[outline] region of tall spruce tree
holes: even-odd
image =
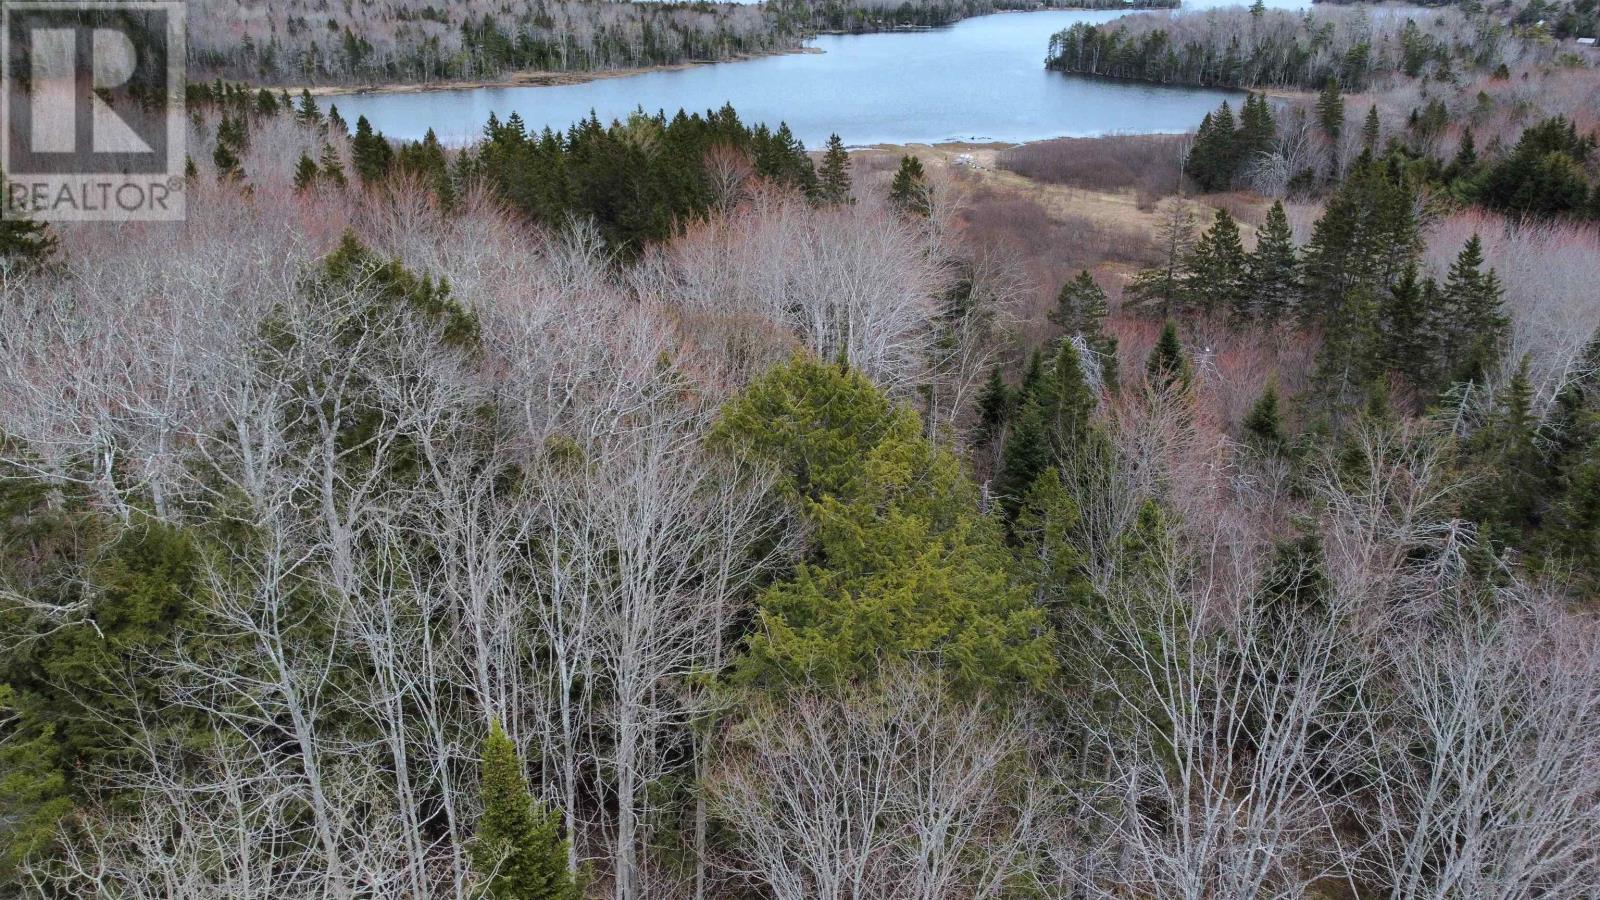
[[[356,131],[351,141],[352,164],[363,184],[369,184],[382,179],[388,172],[393,160],[393,151],[387,139],[375,131],[364,115],[357,119]]]
[[[1437,301],[1437,290],[1431,279],[1419,278],[1417,266],[1413,261],[1380,302],[1378,331],[1380,335],[1381,357],[1384,367],[1405,377],[1412,386],[1426,393],[1431,393],[1440,387],[1437,376],[1439,348],[1430,327],[1432,305]]]
[[[322,122],[322,114],[314,98],[307,89],[303,89],[299,99],[296,111],[296,116],[302,124],[316,124]]]
[[[1161,391],[1186,391],[1192,386],[1193,374],[1192,366],[1179,338],[1176,323],[1169,319],[1164,324],[1156,344],[1147,360],[1146,367],[1147,378],[1152,387]]]
[[[342,161],[335,147],[331,143],[324,145],[320,159],[320,177],[339,188],[345,188],[348,183]]]
[[[1288,442],[1275,380],[1269,379],[1261,395],[1241,422],[1242,438],[1245,445],[1258,453],[1267,456],[1281,455],[1287,450]]]
[[[1337,77],[1329,76],[1317,100],[1315,108],[1318,125],[1328,142],[1329,152],[1329,179],[1337,179],[1342,169],[1340,147],[1345,117],[1345,104]]]
[[[1246,263],[1245,295],[1246,301],[1244,308],[1237,311],[1241,319],[1272,323],[1296,316],[1299,307],[1301,290],[1298,262],[1291,228],[1281,201],[1275,201],[1257,235],[1257,244]]]
[[[560,816],[540,804],[530,795],[519,756],[509,738],[497,723],[493,725],[485,743],[481,765],[481,791],[483,810],[471,849],[472,866],[482,878],[479,896],[487,900],[580,900],[581,894],[567,863],[567,841],[560,836]]]
[[[1195,238],[1195,216],[1188,202],[1182,198],[1171,198],[1165,202],[1158,225],[1158,237],[1164,259],[1160,265],[1139,271],[1127,289],[1135,304],[1166,316],[1176,310],[1182,290],[1183,264],[1193,246]]]
[[[916,156],[907,155],[902,157],[900,164],[891,184],[890,199],[892,205],[905,216],[927,217],[931,211],[931,189],[927,182],[924,168]]]
[[[1237,135],[1236,168],[1245,170],[1259,156],[1272,150],[1276,134],[1276,125],[1265,94],[1248,94],[1241,110],[1240,127]]]
[[[320,172],[316,162],[307,154],[303,152],[297,163],[294,175],[294,184],[297,191],[306,191],[315,184]]]
[[[1364,151],[1347,177],[1328,202],[1324,215],[1318,220],[1303,255],[1302,278],[1306,315],[1330,325],[1341,314],[1350,293],[1359,287],[1372,298],[1383,294],[1420,251],[1420,237],[1414,209],[1414,190],[1398,160],[1378,161]]]
[[[1185,161],[1185,172],[1202,191],[1211,192],[1229,189],[1236,174],[1240,141],[1231,107],[1225,100],[1217,110],[1204,116],[1197,131],[1193,145]]]
[[[1185,261],[1183,287],[1185,306],[1204,314],[1236,314],[1246,303],[1248,297],[1246,279],[1247,260],[1236,223],[1226,210],[1218,208],[1212,224],[1202,235]]]
[[[1082,270],[1079,275],[1065,283],[1058,294],[1056,308],[1049,313],[1050,321],[1064,329],[1069,336],[1080,335],[1096,358],[1103,387],[1115,394],[1118,378],[1117,341],[1115,336],[1107,334],[1103,327],[1109,304],[1107,296],[1087,270]]]
[[[1503,289],[1493,268],[1484,273],[1481,239],[1474,233],[1451,266],[1435,309],[1435,336],[1448,367],[1448,375],[1452,381],[1481,381],[1499,365],[1509,335],[1510,321],[1503,307]]]
[[[818,174],[818,201],[825,205],[837,205],[851,201],[852,182],[850,173],[851,161],[838,134],[831,134],[827,142],[821,165]]]
[[[1497,394],[1494,413],[1487,425],[1472,436],[1467,449],[1479,472],[1467,504],[1469,515],[1484,525],[1490,539],[1502,543],[1523,547],[1525,535],[1536,527],[1544,505],[1544,495],[1548,482],[1545,476],[1545,463],[1536,440],[1540,423],[1533,411],[1529,358],[1524,356],[1512,378]]]

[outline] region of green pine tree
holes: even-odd
[[[1273,323],[1292,318],[1298,313],[1301,291],[1298,261],[1291,228],[1281,201],[1275,201],[1257,235],[1257,245],[1246,262],[1245,305],[1239,312],[1242,320]]]
[[[1099,367],[1101,384],[1112,393],[1116,393],[1118,377],[1117,339],[1104,331],[1103,324],[1108,313],[1109,302],[1106,294],[1086,269],[1082,270],[1077,277],[1065,283],[1058,294],[1056,308],[1048,314],[1050,321],[1064,329],[1069,336],[1081,335],[1095,357],[1094,361]]]
[[[1437,291],[1432,281],[1419,278],[1417,267],[1413,261],[1379,304],[1379,324],[1382,362],[1386,369],[1403,375],[1411,385],[1429,394],[1438,388],[1436,373],[1439,348],[1429,326],[1432,309],[1437,301]]]
[[[1379,116],[1375,104],[1369,106],[1363,126],[1362,137],[1363,147],[1369,151],[1377,153],[1381,133],[1381,126]]]
[[[568,864],[567,841],[560,836],[560,815],[543,807],[530,796],[521,761],[511,740],[497,723],[492,726],[482,754],[480,789],[484,807],[470,851],[473,867],[482,879],[479,896],[487,900],[580,900],[582,895]]]
[[[1186,306],[1205,314],[1229,313],[1235,315],[1247,306],[1247,259],[1236,223],[1226,210],[1218,208],[1211,226],[1202,235],[1184,262],[1183,294]]]
[[[1447,362],[1447,372],[1452,381],[1481,381],[1499,365],[1509,336],[1510,320],[1503,308],[1503,289],[1493,269],[1484,272],[1481,240],[1475,233],[1465,245],[1452,265],[1440,292],[1435,333],[1441,344],[1436,349]]]
[[[11,206],[11,193],[4,172],[0,169],[0,192],[4,193],[6,208],[0,211],[0,275],[36,270],[49,262],[56,251],[57,239],[46,223],[30,220],[24,211]]]
[[[381,180],[388,172],[393,160],[393,151],[387,139],[374,131],[364,115],[358,118],[355,134],[351,141],[352,165],[363,184],[370,184]]]
[[[1276,456],[1286,452],[1288,444],[1275,380],[1269,380],[1261,396],[1253,405],[1241,424],[1245,444],[1263,455]]]
[[[764,591],[738,677],[745,682],[776,687],[801,682],[831,686],[868,681],[889,661],[923,659],[941,668],[956,686],[996,689],[1039,683],[1054,673],[1053,637],[1017,575],[997,519],[979,513],[979,493],[956,456],[926,439],[917,413],[891,403],[864,378],[833,365],[799,359],[768,374],[726,405],[713,440],[765,460],[797,487],[816,542],[812,553],[790,578]]]
[[[891,185],[890,200],[892,205],[904,215],[926,217],[931,213],[931,188],[927,183],[924,168],[917,157],[908,155],[903,157]]]
[[[1136,305],[1165,316],[1174,312],[1180,299],[1183,279],[1183,263],[1193,246],[1195,238],[1195,220],[1193,210],[1183,198],[1172,198],[1166,201],[1158,226],[1158,237],[1164,259],[1160,265],[1139,271],[1128,288],[1128,293]]]
[[[1240,166],[1245,166],[1262,154],[1272,151],[1276,135],[1276,125],[1268,102],[1264,94],[1248,94],[1241,111],[1235,156]]]
[[[838,134],[832,134],[828,139],[821,166],[818,172],[818,200],[825,205],[836,205],[850,202],[852,185],[850,171],[851,161]]]
[[[297,118],[304,124],[316,124],[322,122],[322,114],[315,100],[307,89],[303,89],[301,94],[296,112]]]
[[[1006,383],[998,366],[991,369],[990,375],[977,400],[979,420],[975,438],[977,445],[984,446],[998,439],[1003,432],[1010,413],[1013,399],[1011,390]]]
[[[294,184],[297,191],[304,191],[313,186],[319,175],[319,169],[316,162],[307,154],[303,152],[297,164],[294,176]]]
[[[336,187],[343,188],[347,186],[348,182],[342,161],[335,147],[331,144],[325,144],[321,153],[320,164],[320,177]]]
[[[1147,361],[1146,368],[1147,377],[1152,388],[1161,391],[1186,391],[1191,387],[1193,379],[1193,369],[1179,339],[1176,323],[1169,319],[1164,324],[1158,340]]]
[[[1079,334],[1089,337],[1098,336],[1108,311],[1108,298],[1087,270],[1082,270],[1079,275],[1064,284],[1058,294],[1056,307],[1048,313],[1049,321],[1065,330],[1068,335]]]
[[[213,153],[213,162],[217,170],[219,181],[242,181],[244,176],[242,166],[239,159],[227,142],[219,138]]]
[[[1316,117],[1319,126],[1329,142],[1330,150],[1330,177],[1336,177],[1341,169],[1341,161],[1339,155],[1339,140],[1343,130],[1345,115],[1345,105],[1338,80],[1330,75],[1316,101]]]

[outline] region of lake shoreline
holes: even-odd
[[[391,82],[356,85],[300,85],[283,87],[296,97],[304,91],[315,97],[421,94],[435,92],[493,88],[569,86],[616,78],[623,78],[655,73],[681,71],[726,63],[743,62],[778,56],[825,53],[822,49],[810,45],[753,53],[744,53],[720,59],[583,71],[543,70],[525,70],[485,79],[463,79],[432,82]],[[1043,6],[1024,9],[1000,9],[974,16],[967,16],[939,25],[900,25],[877,28],[849,29],[819,29],[806,40],[821,36],[857,36],[932,32],[950,28],[963,22],[988,16],[1021,13],[1076,12],[1115,12],[1134,13],[1178,8],[1133,0],[1118,6]]]
[[[579,71],[534,70],[513,72],[499,78],[475,80],[459,80],[419,83],[397,82],[369,85],[330,85],[285,87],[295,97],[306,91],[316,97],[421,94],[437,92],[498,88],[566,86],[655,73],[681,71],[726,63],[742,62],[777,56],[804,54],[820,54],[826,51],[812,47],[797,47],[758,53],[742,54],[719,60],[695,60],[678,63],[599,70]]]

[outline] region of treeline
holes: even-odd
[[[1046,67],[1057,71],[1160,83],[1229,87],[1320,87],[1331,77],[1348,90],[1363,90],[1375,77],[1398,72],[1450,80],[1452,71],[1463,68],[1488,68],[1496,64],[1505,29],[1486,17],[1446,10],[1405,17],[1345,9],[1319,9],[1308,14],[1266,8],[1259,2],[1250,9],[1224,9],[1168,16],[1126,16],[1104,25],[1078,23],[1050,38]]]
[[[1475,204],[1518,218],[1600,219],[1600,180],[1592,176],[1600,132],[1583,134],[1567,116],[1556,115],[1524,128],[1513,146],[1488,148],[1480,155],[1471,125],[1466,126],[1454,151],[1446,157],[1435,152],[1436,136],[1452,121],[1444,102],[1435,97],[1410,113],[1402,127],[1385,128],[1375,104],[1369,105],[1357,128],[1337,81],[1329,80],[1309,109],[1294,106],[1275,116],[1264,95],[1247,94],[1237,121],[1228,102],[1202,119],[1184,164],[1184,173],[1202,191],[1221,191],[1249,183],[1281,193],[1304,193],[1338,179],[1348,161],[1340,156],[1355,152],[1386,153],[1399,160],[1418,187],[1458,203]]]
[[[967,18],[1003,11],[1030,11],[1046,9],[1093,9],[1178,8],[1180,0],[1140,0],[1131,4],[1118,0],[775,0],[767,5],[779,23],[791,23],[807,30],[826,32],[863,33],[905,27],[936,27],[950,25]]]
[[[378,184],[395,175],[415,179],[415,190],[428,192],[448,207],[471,185],[484,185],[530,222],[556,229],[575,219],[592,223],[609,245],[631,255],[650,242],[666,239],[719,204],[736,203],[745,183],[754,178],[793,189],[819,203],[842,203],[849,195],[848,157],[837,135],[829,141],[820,172],[803,145],[782,122],[777,129],[743,124],[731,106],[702,114],[648,115],[641,111],[607,125],[592,116],[563,131],[530,132],[515,112],[503,123],[491,113],[482,140],[461,151],[447,152],[430,130],[420,142],[391,142],[360,116],[352,129],[332,104],[326,113],[307,91],[296,100],[284,93],[220,83],[191,85],[189,102],[209,105],[221,114],[213,162],[224,177],[244,179],[238,160],[247,148],[251,125],[285,116],[326,137],[321,153],[304,152],[294,168],[295,188],[343,187],[354,177],[362,184]],[[348,174],[337,146],[348,143],[350,162]]]
[[[287,3],[248,4],[250,15],[240,18],[237,3],[208,3],[199,8],[189,26],[189,71],[204,78],[216,75],[259,83],[356,83],[494,79],[514,70],[584,71],[716,60],[796,48],[804,36],[801,30],[778,26],[760,5],[725,3],[591,3],[566,0],[528,0],[508,7],[479,3],[433,3],[426,0],[333,6],[295,0]]]

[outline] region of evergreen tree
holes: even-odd
[[[1585,169],[1596,148],[1596,138],[1592,135],[1579,137],[1573,121],[1558,115],[1526,130],[1511,153],[1491,167],[1484,177],[1477,199],[1491,208],[1541,216],[1584,215],[1589,189]]]
[[[1164,324],[1158,340],[1147,361],[1146,368],[1147,376],[1152,387],[1161,391],[1187,391],[1192,384],[1193,370],[1179,338],[1176,323],[1169,319]]]
[[[213,153],[213,162],[217,170],[219,181],[239,181],[243,179],[244,175],[240,161],[227,142],[219,139]]]
[[[393,151],[387,140],[380,133],[375,133],[365,116],[360,116],[357,122],[356,131],[351,143],[352,163],[363,184],[369,184],[381,179],[387,174],[392,161]]]
[[[1218,208],[1213,223],[1196,243],[1186,260],[1184,268],[1183,295],[1187,306],[1206,314],[1226,312],[1237,315],[1247,304],[1248,298],[1246,279],[1247,260],[1236,223],[1226,210]]]
[[[1379,323],[1382,362],[1386,369],[1402,374],[1413,386],[1425,391],[1431,391],[1438,388],[1436,372],[1439,349],[1435,336],[1430,333],[1431,310],[1437,301],[1437,290],[1431,279],[1421,280],[1414,261],[1406,269],[1380,304]]]
[[[1546,484],[1544,462],[1536,441],[1539,422],[1532,409],[1532,388],[1529,376],[1529,360],[1525,355],[1513,377],[1496,398],[1495,412],[1489,423],[1471,437],[1468,449],[1480,473],[1467,506],[1469,515],[1484,525],[1490,538],[1501,543],[1523,546],[1523,536],[1537,526]]]
[[[1338,80],[1330,75],[1316,101],[1316,115],[1319,126],[1329,142],[1330,150],[1330,177],[1336,177],[1341,169],[1339,146],[1344,124],[1345,107]]]
[[[0,190],[4,195],[2,201],[7,207],[0,211],[0,275],[33,270],[48,263],[55,253],[57,240],[46,223],[34,221],[27,217],[24,210],[12,208],[10,201],[11,195],[4,172],[0,169]]]
[[[893,405],[865,379],[834,366],[801,359],[768,374],[726,405],[716,438],[769,462],[793,484],[806,483],[804,508],[817,541],[814,551],[790,578],[764,591],[739,675],[746,682],[777,686],[798,680],[829,687],[873,678],[888,660],[933,659],[957,687],[977,688],[1040,683],[1055,671],[1051,634],[1016,575],[998,521],[978,513],[978,492],[955,455],[925,439],[920,418],[907,407]]]
[[[328,113],[328,131],[330,135],[348,135],[349,131],[348,124],[339,112],[336,105],[330,105]]]
[[[1290,226],[1281,201],[1275,201],[1257,235],[1257,244],[1246,263],[1245,294],[1246,304],[1239,314],[1243,320],[1259,319],[1269,323],[1277,322],[1295,316],[1300,304],[1300,283],[1297,257]]]
[[[1451,381],[1478,381],[1490,374],[1499,363],[1509,334],[1510,322],[1503,308],[1503,289],[1494,271],[1482,272],[1483,259],[1481,240],[1476,233],[1465,245],[1450,269],[1439,296],[1434,331],[1440,345],[1435,352],[1442,352]]]
[[[315,100],[307,89],[303,89],[301,94],[296,112],[297,117],[302,124],[316,124],[322,122],[322,114]]]
[[[303,152],[297,164],[294,176],[294,184],[297,191],[305,191],[313,185],[319,176],[319,169],[316,162],[307,154]]]
[[[849,202],[851,198],[850,158],[838,134],[831,134],[827,142],[826,148],[818,175],[818,200],[825,205],[836,205]]]
[[[1164,258],[1162,265],[1140,271],[1129,286],[1128,292],[1137,305],[1164,315],[1173,313],[1181,295],[1184,261],[1194,244],[1195,214],[1183,198],[1172,198],[1167,203],[1158,227],[1158,235]]]
[[[1048,315],[1049,321],[1065,330],[1069,335],[1078,334],[1093,338],[1101,334],[1103,322],[1108,312],[1108,298],[1087,270],[1082,270],[1079,275],[1064,284],[1058,294],[1056,307]]]
[[[1238,166],[1247,166],[1260,155],[1272,151],[1276,133],[1276,125],[1268,102],[1264,94],[1248,94],[1242,108],[1238,136],[1238,147],[1235,153]]]
[[[1316,101],[1316,112],[1318,124],[1325,136],[1332,141],[1337,141],[1342,132],[1345,115],[1345,107],[1338,80],[1331,76],[1326,81]]]
[[[1478,161],[1473,130],[1468,126],[1463,132],[1457,151],[1445,172],[1447,180],[1467,179],[1473,177],[1478,167]]]
[[[1027,492],[1042,473],[1051,466],[1053,459],[1050,437],[1049,413],[1039,398],[1030,396],[1024,398],[1003,447],[1000,467],[995,480],[995,491],[1008,520],[1014,519],[1026,496]]]
[[[1364,152],[1328,203],[1323,216],[1318,221],[1303,256],[1302,279],[1306,315],[1321,319],[1325,325],[1335,325],[1354,290],[1363,290],[1369,299],[1382,295],[1420,251],[1420,238],[1414,210],[1414,194],[1408,178],[1395,160],[1380,163]]]
[[[479,895],[487,900],[580,900],[581,893],[567,862],[567,841],[560,836],[560,815],[539,805],[530,794],[518,754],[509,738],[497,723],[492,726],[483,751],[480,788],[484,807],[471,848],[472,865],[483,879]]]
[[[1227,190],[1235,177],[1239,159],[1238,154],[1241,144],[1230,105],[1225,100],[1218,110],[1203,117],[1193,145],[1185,162],[1185,172],[1203,192]]]
[[[1261,396],[1253,405],[1241,424],[1244,442],[1251,448],[1265,455],[1278,455],[1285,452],[1288,445],[1275,381],[1269,380]]]
[[[1092,608],[1096,593],[1087,575],[1087,556],[1074,538],[1082,519],[1079,507],[1064,483],[1059,469],[1052,467],[1041,474],[1024,499],[1014,527],[1019,547],[1018,555],[1028,581],[1035,585],[1035,604],[1050,612],[1057,629],[1071,628],[1075,615]]]
[[[931,195],[923,167],[918,157],[907,155],[902,158],[891,185],[890,198],[892,205],[904,215],[927,217],[931,211]]]
[[[320,177],[340,188],[346,187],[348,182],[341,159],[335,147],[331,144],[325,144],[321,153],[320,166]]]
[[[1366,150],[1374,153],[1378,152],[1378,145],[1381,135],[1381,124],[1375,104],[1369,106],[1363,126],[1362,136],[1363,146]]]
[[[276,115],[278,111],[278,103],[276,95],[266,88],[261,88],[256,95],[255,110],[258,116],[271,117]]]
[[[1058,295],[1056,308],[1049,313],[1050,321],[1064,329],[1069,336],[1081,335],[1099,367],[1101,384],[1109,391],[1116,392],[1118,378],[1117,339],[1105,333],[1103,324],[1108,311],[1108,298],[1087,270],[1082,270],[1078,276],[1064,284]]]
[[[1011,390],[1004,380],[999,367],[994,367],[977,400],[978,414],[979,419],[975,439],[979,446],[987,445],[999,438],[1009,417],[1013,398]]]

